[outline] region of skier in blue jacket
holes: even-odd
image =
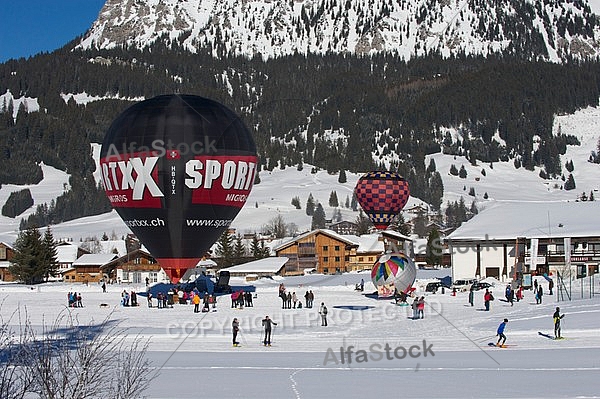
[[[498,341],[496,345],[497,346],[502,346],[505,344],[506,338],[504,332],[507,322],[508,324],[508,319],[505,318],[504,320],[499,326],[497,330],[497,334],[499,337]],[[502,341],[502,343],[499,342]]]

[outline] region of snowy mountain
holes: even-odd
[[[102,49],[126,46],[145,48],[160,40],[181,46],[192,52],[209,48],[215,56],[242,55],[252,57],[272,58],[296,53],[305,54],[345,53],[368,54],[391,52],[403,59],[435,53],[447,56],[466,54],[488,55],[494,53],[513,54],[527,59],[559,62],[571,59],[596,57],[600,48],[600,30],[598,19],[586,1],[495,0],[468,1],[396,0],[295,0],[290,1],[206,0],[107,0],[98,18],[78,46],[86,49],[95,48]]]

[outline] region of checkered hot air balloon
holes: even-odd
[[[389,253],[381,256],[374,265],[371,272],[371,277],[373,284],[377,287],[379,297],[389,297],[394,295],[395,290],[406,293],[412,286],[416,277],[416,266],[412,259],[402,253]]]
[[[408,184],[404,178],[399,174],[395,172],[381,171],[375,171],[367,173],[360,178],[357,183],[354,191],[358,202],[377,229],[384,230],[400,212],[404,207],[409,199],[410,193]]]

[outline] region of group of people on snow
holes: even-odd
[[[238,290],[240,291],[235,291],[231,293],[231,307],[234,308],[253,307],[253,297],[252,292],[248,291]]]
[[[82,302],[82,298],[81,293],[72,292],[68,292],[68,306],[73,308],[78,307],[83,307]]]

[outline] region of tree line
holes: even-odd
[[[409,182],[412,194],[439,208],[442,202],[443,188],[439,172],[425,165],[425,156],[440,151],[465,157],[473,163],[515,160],[524,168],[543,167],[548,178],[564,173],[559,158],[568,145],[579,144],[574,136],[552,133],[553,115],[573,112],[582,107],[599,105],[600,64],[592,61],[556,64],[524,60],[515,56],[459,56],[445,59],[435,55],[405,61],[392,54],[382,54],[366,57],[344,54],[308,55],[298,54],[267,60],[238,57],[215,58],[208,51],[192,54],[176,46],[170,48],[159,42],[150,49],[140,50],[126,47],[94,51],[71,50],[72,43],[52,53],[0,63],[0,92],[10,90],[13,95],[37,98],[44,112],[28,112],[22,107],[13,120],[14,104],[0,104],[0,184],[32,184],[42,180],[40,162],[70,173],[75,181],[64,199],[64,211],[56,212],[56,223],[74,214],[82,216],[104,212],[110,208],[93,181],[91,174],[95,167],[91,157],[90,143],[100,143],[112,120],[136,98],[148,98],[167,92],[192,93],[215,99],[234,109],[251,129],[257,144],[262,171],[278,167],[301,167],[306,163],[333,173],[358,172],[380,169],[398,170]],[[106,99],[80,104],[60,93],[84,93]],[[455,128],[460,134],[454,138],[449,136],[447,128]],[[37,223],[46,224],[45,217],[38,217]],[[121,99],[105,98],[119,94]]]

